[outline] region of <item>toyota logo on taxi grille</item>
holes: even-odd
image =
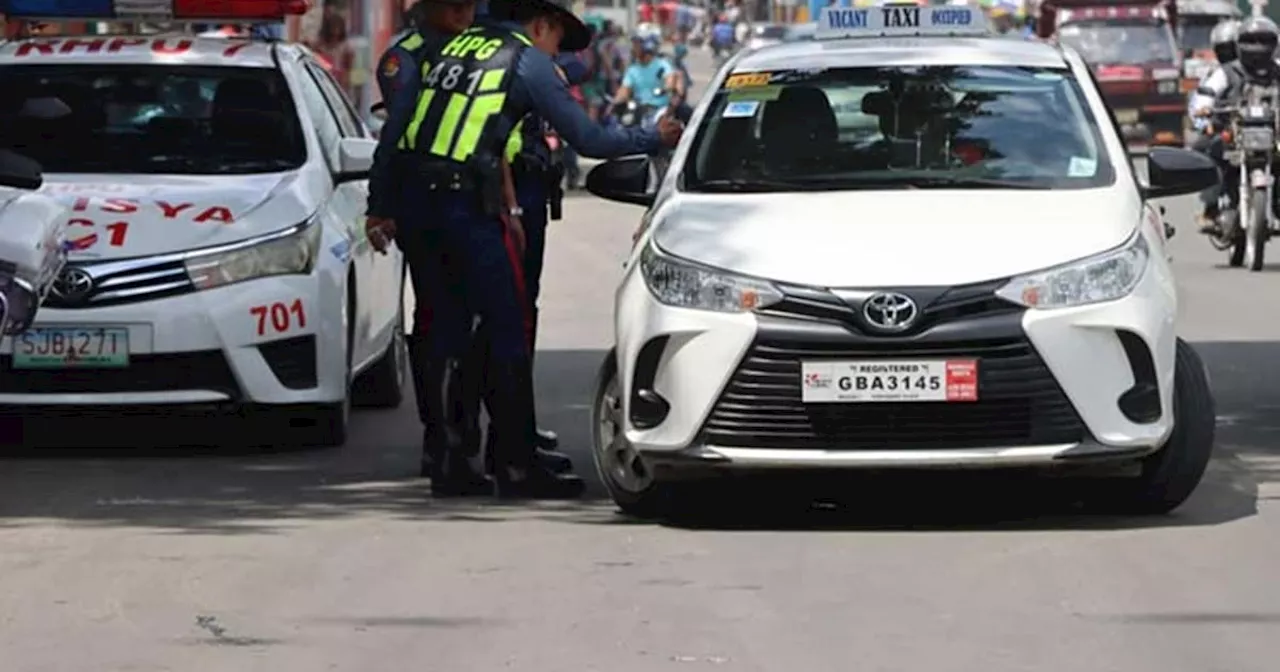
[[[50,290],[54,297],[64,303],[73,304],[85,301],[90,295],[94,288],[94,279],[88,272],[78,268],[68,268],[62,272],[54,282]]]
[[[914,300],[904,294],[896,293],[877,293],[868,298],[864,304],[862,310],[863,317],[870,326],[880,331],[894,333],[905,331],[913,327],[919,316],[919,310]]]

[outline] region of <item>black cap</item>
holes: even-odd
[[[559,45],[561,51],[574,52],[586,49],[591,44],[591,34],[585,23],[573,13],[571,0],[490,0],[490,15],[497,20],[513,20],[517,17],[542,16],[555,16],[564,28],[564,36]]]

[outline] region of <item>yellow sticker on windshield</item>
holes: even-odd
[[[732,75],[725,82],[724,87],[730,89],[765,86],[769,84],[771,73],[763,72],[761,73],[744,73]]]
[[[729,102],[744,101],[771,101],[776,100],[780,97],[783,87],[774,85],[755,88],[734,90],[729,93]]]

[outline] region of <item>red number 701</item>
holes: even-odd
[[[269,326],[272,333],[283,333],[295,328],[306,328],[306,320],[302,300],[296,299],[289,304],[278,302],[268,305],[255,306],[250,308],[250,314],[257,318],[256,331],[258,336],[266,335]]]

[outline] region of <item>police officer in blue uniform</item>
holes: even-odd
[[[377,63],[376,78],[383,103],[375,106],[373,111],[413,105],[420,78],[422,57],[472,25],[477,13],[477,0],[420,0],[409,8],[405,17],[406,30],[396,38]],[[395,232],[396,242],[404,254],[415,299],[413,329],[408,338],[411,371],[420,419],[424,426],[421,472],[423,476],[435,475],[440,450],[432,448],[428,435],[431,388],[431,373],[427,368],[428,351],[427,328],[434,318],[429,301],[433,287],[446,281],[437,244],[430,229],[400,229]],[[457,468],[453,473],[453,487],[441,486],[463,495],[472,488],[487,488],[488,484],[477,475],[469,475]],[[397,131],[389,118],[383,129],[383,136],[402,134],[403,128]],[[371,211],[368,224],[372,231],[379,231],[381,225]],[[371,181],[369,190],[383,193],[385,182]],[[390,152],[379,152],[379,161],[399,160]]]
[[[398,96],[382,138],[371,181],[369,213],[375,225],[370,234],[376,245],[400,228],[435,228],[451,283],[441,283],[432,294],[429,371],[457,372],[471,345],[467,317],[474,311],[488,327],[489,352],[485,391],[495,433],[496,464],[495,476],[500,496],[574,498],[585,489],[581,479],[546,468],[536,460],[531,353],[532,320],[523,269],[524,231],[517,203],[503,194],[500,162],[513,128],[530,112],[536,112],[585,156],[607,157],[654,152],[677,143],[683,125],[667,119],[655,129],[605,129],[593,124],[569,92],[551,57],[561,49],[576,51],[587,46],[587,27],[556,0],[517,0],[511,4],[490,2],[492,13],[510,18],[506,24],[474,26],[423,59],[426,72],[413,105],[403,104],[407,96]],[[431,445],[455,446],[465,431],[457,425],[461,415],[453,375],[434,377],[429,402],[428,438]],[[412,158],[405,161],[386,160],[387,153]],[[386,192],[389,185],[401,188],[396,196]],[[397,199],[416,206],[397,208]]]

